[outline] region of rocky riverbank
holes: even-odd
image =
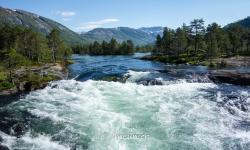
[[[49,82],[55,80],[66,79],[68,76],[68,71],[66,67],[58,63],[54,63],[56,64],[45,64],[40,66],[24,67],[19,67],[21,68],[15,70],[12,74],[13,81],[13,86],[10,88],[2,90],[0,90],[0,95],[8,95],[13,94],[19,92],[27,91],[31,91],[39,89],[46,87]],[[6,81],[1,81],[4,82]]]
[[[210,80],[216,83],[227,83],[236,85],[249,86],[250,86],[250,57],[246,57],[238,56],[237,57],[225,58],[214,59],[212,62],[214,65],[211,72],[210,70],[209,72],[209,76],[208,76]],[[162,57],[161,56],[157,56],[147,55],[139,59],[153,61],[157,61],[167,63],[164,61],[162,61]],[[249,71],[239,71],[236,69],[240,67],[243,68],[241,67],[247,68],[245,69]],[[207,62],[201,62],[196,64],[194,65],[208,65]],[[224,68],[234,68],[229,70],[228,70]]]
[[[249,86],[250,86],[250,73],[247,73],[243,72],[245,73],[235,71],[221,70],[216,70],[218,71],[214,71],[210,72],[209,78],[214,82],[217,83],[227,83],[236,85]]]

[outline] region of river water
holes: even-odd
[[[10,149],[59,150],[69,149],[110,150],[165,150],[172,149],[181,150],[192,149],[217,150],[221,149],[244,150],[250,149],[250,88],[225,84],[214,84],[207,77],[208,68],[202,66],[170,65],[135,59],[144,54],[136,54],[132,56],[85,56],[73,55],[74,64],[69,66],[71,79],[52,82],[44,89],[35,91],[28,94],[3,98],[0,107],[0,140],[2,144]]]

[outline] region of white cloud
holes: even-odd
[[[72,19],[66,18],[62,18],[63,21],[70,21]]]
[[[104,19],[102,20],[91,22],[84,23],[75,29],[80,30],[90,30],[96,28],[102,27],[104,25],[112,23],[118,22],[121,20],[117,19]]]
[[[60,17],[66,18],[70,17],[75,16],[76,13],[73,11],[57,11],[56,14],[62,16]]]

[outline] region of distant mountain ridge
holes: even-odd
[[[229,27],[235,25],[241,25],[241,26],[246,28],[250,28],[250,16],[249,16],[245,18],[240,20],[233,23],[231,23],[225,26],[225,27]]]
[[[0,24],[19,25],[27,28],[31,28],[33,30],[41,33],[44,35],[48,35],[52,29],[56,29],[60,31],[62,39],[67,43],[71,45],[83,43],[87,43],[95,41],[99,41],[100,42],[104,40],[108,41],[112,38],[116,39],[120,42],[127,40],[132,40],[136,45],[140,45],[153,44],[155,40],[157,34],[162,34],[163,30],[163,27],[145,27],[137,29],[127,27],[109,28],[97,28],[92,30],[88,32],[79,34],[71,30],[65,26],[57,22],[42,16],[33,13],[18,9],[12,9],[4,8],[0,6]]]
[[[62,39],[67,43],[71,45],[83,43],[89,43],[94,41],[98,41],[100,42],[104,40],[108,41],[112,38],[116,39],[120,42],[127,40],[131,40],[137,45],[141,45],[154,44],[156,37],[158,34],[162,35],[164,28],[159,26],[153,27],[144,27],[136,29],[127,27],[107,28],[97,28],[87,32],[79,34],[71,30],[65,26],[57,22],[52,20],[27,11],[16,9],[12,9],[4,8],[0,6],[0,25],[3,24],[18,25],[29,28],[33,29],[33,30],[41,33],[46,36],[52,29],[56,29],[60,31]],[[225,27],[231,26],[237,24],[250,29],[250,17],[246,18],[238,21],[227,25]]]
[[[157,27],[142,27],[138,29],[142,31],[143,31],[149,34],[151,34],[156,37],[158,34],[162,36],[164,28],[164,27],[159,26]]]
[[[72,45],[84,42],[85,40],[80,37],[80,35],[74,32],[63,25],[50,19],[43,17],[33,13],[28,12],[23,10],[15,9],[11,9],[0,7],[0,24],[19,25],[23,26],[24,27],[30,28],[47,36],[52,29],[56,29],[60,31],[62,39],[67,43]]]
[[[88,39],[92,41],[100,41],[98,42],[104,41],[102,40],[108,41],[112,38],[114,38],[118,40],[120,42],[127,40],[132,40],[136,45],[140,45],[153,44],[155,41],[157,34],[162,34],[163,30],[163,27],[149,27],[147,28],[145,27],[137,29],[126,27],[119,27],[115,28],[97,28],[85,33],[83,33],[81,34],[82,38]]]

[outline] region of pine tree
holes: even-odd
[[[177,28],[176,33],[176,39],[175,37],[176,41],[177,57],[179,57],[180,53],[182,53],[186,50],[188,43],[188,36],[186,31],[182,28]]]
[[[156,38],[156,50],[153,52],[157,54],[161,52],[162,46],[162,39],[160,35],[158,34]]]
[[[134,45],[132,41],[131,40],[127,40],[126,42],[127,48],[124,54],[132,54],[134,49]]]
[[[194,48],[195,52],[195,56],[197,56],[197,53],[199,49],[199,45],[201,44],[203,36],[204,36],[205,32],[204,24],[204,20],[202,19],[194,19],[190,24],[192,34],[194,37],[194,42],[195,50]]]
[[[48,37],[49,46],[51,49],[52,55],[52,59],[54,63],[57,61],[57,54],[59,50],[60,45],[62,42],[60,38],[60,34],[58,30],[53,29],[50,33]]]
[[[119,53],[118,50],[118,42],[113,38],[112,38],[109,43],[109,49],[110,47],[111,54],[118,54]]]
[[[162,46],[164,50],[164,52],[162,53],[169,55],[171,54],[172,46],[174,40],[173,37],[174,39],[174,34],[172,30],[168,28],[165,28],[163,34],[162,42]]]

